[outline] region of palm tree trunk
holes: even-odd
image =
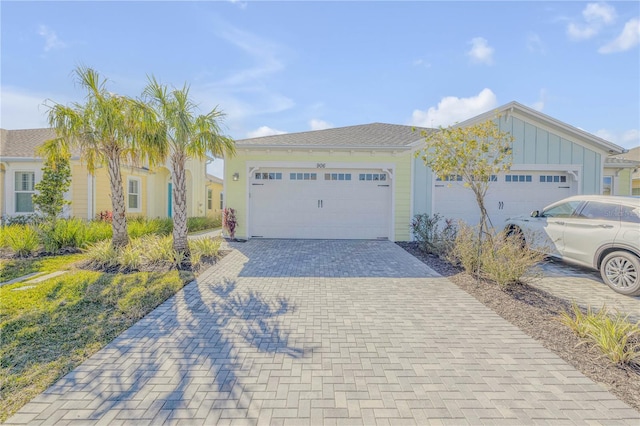
[[[113,214],[112,223],[112,245],[115,247],[122,247],[127,245],[129,241],[127,230],[127,225],[125,203],[120,165],[119,153],[113,151],[108,157],[108,168],[111,190],[111,197]]]
[[[174,182],[173,201],[175,209],[173,219],[173,247],[175,251],[184,253],[188,258],[190,254],[188,245],[187,232],[186,178],[185,169],[186,157],[181,153],[174,153],[171,158],[173,171]]]

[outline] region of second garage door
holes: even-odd
[[[306,169],[280,168],[278,169],[261,169],[252,173],[249,184],[249,235],[253,238],[261,237],[266,238],[359,239],[390,239],[391,221],[392,186],[389,174],[379,169]]]
[[[506,218],[516,215],[528,215],[534,210],[540,210],[549,204],[577,193],[574,179],[569,174],[558,172],[524,171],[519,171],[494,177],[484,201],[492,224],[497,229],[501,229]],[[471,189],[465,187],[459,176],[452,176],[444,180],[435,181],[433,211],[446,218],[451,218],[464,221],[469,224],[478,225],[480,215],[474,195]]]

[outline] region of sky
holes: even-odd
[[[0,67],[0,128],[9,129],[47,127],[45,104],[83,102],[84,94],[75,84],[72,72],[78,66],[91,67],[108,79],[108,91],[139,98],[151,75],[171,87],[189,86],[191,96],[203,114],[216,107],[225,114],[221,130],[236,140],[253,137],[380,122],[430,127],[449,126],[515,100],[559,120],[629,149],[640,145],[640,2],[451,1],[447,2],[317,1],[260,2],[248,1],[114,1],[18,2],[0,1],[1,36]],[[217,159],[207,168],[210,173],[222,177],[222,160]]]

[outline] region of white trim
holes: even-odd
[[[30,214],[35,213],[35,207],[32,202],[33,211],[17,211],[17,195],[26,193],[28,194],[35,195],[37,192],[35,188],[37,181],[36,179],[38,174],[36,170],[30,170],[18,169],[12,171],[13,179],[12,191],[13,197],[13,210],[15,214],[19,215]],[[22,190],[16,190],[16,182],[17,184],[16,175],[21,172],[22,174],[29,173],[33,175],[33,190],[28,191]]]
[[[126,211],[132,213],[142,213],[142,182],[140,177],[132,176],[127,176],[126,197]],[[129,191],[129,184],[134,181],[138,183],[138,192],[134,195],[137,195],[138,199],[138,206],[135,208],[131,208],[129,204],[129,196],[132,195]]]

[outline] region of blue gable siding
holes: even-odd
[[[515,117],[510,117],[506,120],[500,120],[501,130],[510,131],[514,137],[513,150],[513,164],[566,165],[582,165],[582,173],[580,177],[581,194],[596,194],[600,193],[602,173],[601,166],[602,154],[544,129]]]

